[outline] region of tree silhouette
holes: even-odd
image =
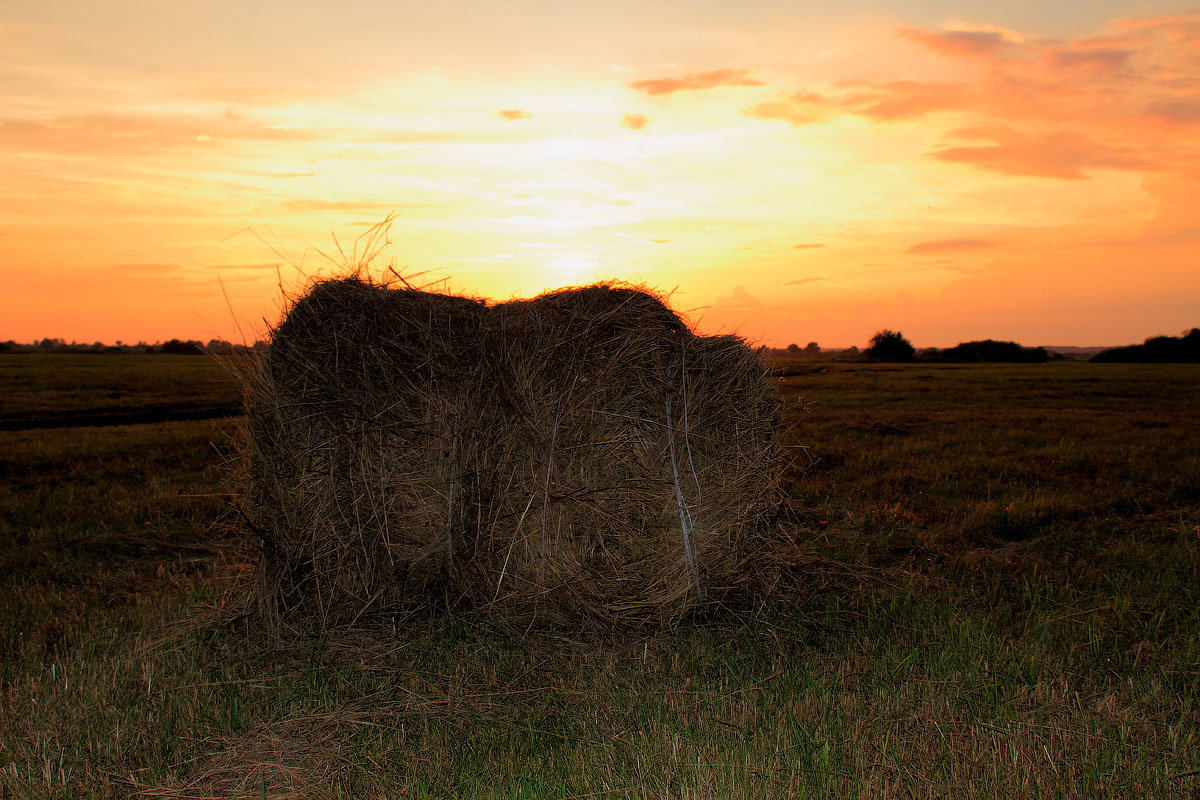
[[[1049,360],[1049,353],[1042,347],[1028,348],[1011,341],[999,341],[988,339],[960,343],[954,347],[943,350],[933,357],[946,361],[975,362],[1041,363]]]
[[[1200,363],[1200,328],[1193,328],[1179,337],[1157,336],[1146,339],[1142,345],[1132,345],[1105,350],[1093,356],[1091,360],[1097,362]]]
[[[871,338],[869,346],[865,352],[868,357],[874,360],[900,362],[912,361],[915,355],[915,348],[900,332],[885,329],[878,332]]]
[[[183,341],[176,339],[172,339],[160,345],[161,353],[180,355],[201,355],[205,353],[201,343],[193,340]]]

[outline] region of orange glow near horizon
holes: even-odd
[[[81,2],[72,17],[21,0],[0,15],[0,340],[140,341],[255,337],[279,316],[282,294],[353,263],[356,237],[392,214],[389,243],[372,262],[373,275],[397,271],[457,292],[498,299],[598,280],[625,280],[670,292],[672,304],[705,332],[736,332],[768,345],[862,346],[880,328],[900,329],[919,347],[992,337],[1038,344],[1114,345],[1200,325],[1200,16],[1165,3],[1102,1],[1102,17],[981,1],[970,22],[949,2],[937,18],[927,2],[861,2],[852,13],[799,20],[778,3],[749,4],[735,20],[730,9],[666,3],[631,30],[632,4],[570,12],[532,0],[461,23],[461,10],[426,9],[420,41],[405,39],[408,17],[349,18],[334,7],[266,4],[250,13],[221,1],[203,13],[118,2],[103,12]]]

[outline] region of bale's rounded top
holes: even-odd
[[[691,334],[688,325],[657,296],[645,289],[617,283],[600,283],[591,285],[558,289],[527,300],[515,300],[493,306],[490,313],[505,314],[512,311],[522,311],[528,313],[544,313],[549,316],[569,318],[572,322],[623,330],[658,328],[681,334]]]

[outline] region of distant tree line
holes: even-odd
[[[1200,328],[1194,328],[1179,337],[1159,336],[1146,339],[1143,344],[1126,346],[1108,349],[1094,355],[1091,360],[1095,362],[1107,363],[1130,362],[1155,363],[1200,363]]]
[[[1053,354],[1042,347],[1025,347],[1010,341],[999,341],[989,339],[961,343],[951,348],[941,350],[933,349],[922,352],[922,360],[953,362],[1032,363],[1043,363],[1053,358],[1058,359],[1063,358],[1058,354]]]
[[[782,349],[776,349],[768,348],[769,355],[782,358],[811,360],[816,359],[827,359],[838,354],[848,352],[841,350],[823,350],[816,341],[811,341],[802,348],[798,344],[793,343]],[[857,348],[851,348],[852,352],[857,353]]]
[[[866,348],[824,349],[814,340],[802,347],[794,343],[782,349],[761,348],[770,357],[804,360],[825,359],[901,363],[905,362],[1002,363],[1042,363],[1065,358],[1062,354],[1039,347],[1025,347],[1013,342],[988,339],[964,342],[953,347],[916,349],[902,333],[885,328],[874,335]],[[122,353],[126,354],[221,355],[263,351],[268,344],[262,340],[247,346],[213,338],[207,341],[171,339],[165,342],[127,344],[117,340],[116,344],[70,342],[57,338],[45,338],[37,342],[21,344],[11,340],[0,342],[0,353]],[[1159,336],[1146,339],[1143,344],[1113,348],[1096,353],[1090,360],[1095,362],[1200,363],[1200,328],[1193,328],[1179,337]]]
[[[875,334],[863,355],[870,361],[895,362],[1010,363],[1040,363],[1063,357],[1040,347],[1025,347],[1010,341],[1000,341],[989,339],[964,342],[950,348],[927,348],[918,351],[901,333],[885,329]]]
[[[12,340],[0,342],[0,353],[116,354],[229,355],[263,350],[266,346],[266,342],[256,342],[252,345],[236,344],[218,339],[210,339],[207,343],[196,340],[171,339],[165,342],[127,344],[117,340],[116,344],[70,342],[56,338],[45,338],[35,343],[18,343]]]
[[[1064,354],[1041,347],[1026,347],[1014,342],[989,339],[964,342],[949,348],[916,349],[901,332],[885,329],[876,333],[861,353],[855,348],[837,351],[823,350],[813,341],[803,349],[794,343],[784,350],[769,351],[771,355],[792,359],[821,358],[897,363],[913,362],[990,363],[1041,363],[1068,358]],[[1193,328],[1179,337],[1159,336],[1146,339],[1143,344],[1108,349],[1095,354],[1090,360],[1100,362],[1200,363],[1200,328]]]
[[[852,346],[845,349],[822,349],[815,341],[802,348],[795,343],[783,349],[765,349],[767,355],[778,359],[797,360],[832,360],[898,363],[913,362],[953,362],[960,363],[983,362],[1038,363],[1064,358],[1059,354],[1040,347],[1031,348],[1007,341],[985,340],[964,342],[947,349],[931,348],[917,350],[901,332],[884,329],[875,334],[864,350]]]

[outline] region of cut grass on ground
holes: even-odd
[[[228,368],[229,362],[203,356],[86,354],[0,354],[0,431],[48,427],[142,423],[186,419],[203,419],[233,416],[240,411],[241,393]]]

